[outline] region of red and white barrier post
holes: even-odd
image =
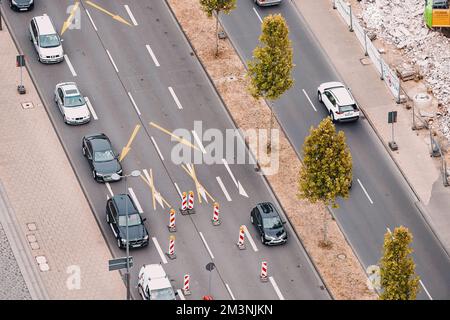
[[[169,217],[169,224],[168,226],[169,232],[176,232],[176,223],[175,218],[176,220],[175,214],[176,216],[176,212],[173,208],[170,210]]]
[[[195,213],[194,206],[194,193],[193,191],[189,191],[188,200],[188,207],[187,209],[189,214],[191,214]]]
[[[184,274],[184,278],[183,293],[185,295],[189,295],[191,294],[190,289],[190,275],[186,274],[185,276]]]
[[[184,192],[182,194],[182,200],[180,209],[180,213],[183,215],[184,215],[188,214],[187,207],[187,194],[188,193]]]
[[[260,280],[263,282],[267,282],[268,280],[268,270],[267,263],[266,261],[262,261],[261,266]]]
[[[176,258],[175,249],[175,236],[173,235],[171,235],[169,239],[169,249],[168,253],[166,253],[169,258],[173,260],[174,259]]]
[[[245,247],[244,241],[245,237],[244,228],[245,228],[243,224],[240,228],[239,237],[237,244],[237,245],[241,251],[242,250],[246,248]]]
[[[219,218],[219,205],[216,201],[213,205],[213,213],[212,224],[215,226],[220,225],[221,222]]]

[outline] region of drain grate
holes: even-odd
[[[34,104],[31,102],[24,102],[22,103],[21,104],[23,109],[30,109],[34,108]]]

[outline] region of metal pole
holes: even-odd
[[[2,24],[2,4],[1,0],[0,1],[0,31],[4,30],[3,29]]]
[[[126,197],[125,210],[126,208],[126,247],[127,267],[126,271],[127,270],[126,274],[127,274],[126,278],[127,296],[127,300],[130,300],[130,286],[129,257],[129,241],[128,218],[129,220],[128,213],[128,192],[127,175],[125,175]]]
[[[398,90],[397,99],[396,103],[399,104],[400,104],[401,100],[401,80],[399,77],[399,86]]]
[[[350,3],[349,7],[350,13],[350,27],[349,31],[352,32],[354,31],[353,28],[352,11],[352,8]]]
[[[383,60],[380,58],[381,75],[380,79],[383,80],[384,80],[384,75],[383,64]]]
[[[394,138],[394,122],[392,122],[392,141],[394,142],[395,141]]]
[[[364,30],[364,35],[365,49],[365,56],[368,56],[367,43],[367,34]]]
[[[336,4],[336,0],[333,0],[333,9],[337,9]]]
[[[211,296],[211,282],[212,270],[210,271],[209,282],[209,292],[208,290],[209,294],[207,295]]]

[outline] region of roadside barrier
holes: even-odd
[[[267,263],[266,261],[262,261],[261,266],[260,280],[263,282],[267,282],[268,280],[268,270]]]
[[[173,235],[171,235],[169,239],[169,249],[168,253],[166,253],[169,258],[173,260],[174,259],[176,258],[175,251],[175,236]]]
[[[182,200],[180,209],[180,213],[183,215],[184,215],[188,214],[187,207],[187,194],[188,193],[184,192],[182,194]]]
[[[188,202],[188,213],[191,214],[195,213],[194,206],[194,193],[193,191],[189,191]]]
[[[244,228],[243,224],[240,228],[239,237],[237,244],[237,245],[241,251],[242,250],[245,249],[244,239],[245,237]]]
[[[212,223],[215,227],[216,226],[220,225],[221,222],[219,218],[219,205],[216,201],[213,205],[213,214]]]
[[[185,276],[184,274],[184,278],[183,293],[185,295],[189,295],[191,294],[190,289],[190,275],[186,274]]]
[[[175,214],[176,216],[176,212],[173,208],[170,210],[169,217],[169,224],[168,226],[169,232],[176,232],[176,224],[175,218],[176,220]]]

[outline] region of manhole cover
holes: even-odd
[[[370,59],[371,58],[361,58],[360,61],[362,65],[370,65],[372,63]]]
[[[34,108],[34,106],[32,102],[23,102],[25,103],[21,103],[23,109],[30,109]]]

